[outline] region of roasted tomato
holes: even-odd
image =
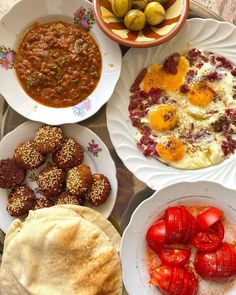
[[[216,234],[217,234],[217,235],[221,241],[224,239],[224,227],[221,221],[222,220],[219,220],[210,227],[210,230]]]
[[[161,259],[163,264],[166,264],[176,266],[184,266],[189,260],[191,254],[191,250],[189,248],[183,249],[179,249],[165,248],[167,249],[163,249],[159,254],[160,259]]]
[[[196,294],[196,290],[197,288],[198,282],[193,273],[189,271],[185,268],[167,265],[159,266],[156,270],[151,273],[151,278],[150,283],[151,283],[159,288],[164,294],[169,295],[192,295]]]
[[[235,278],[236,274],[236,250],[234,245],[226,243],[222,243],[222,244],[217,250],[209,252],[198,252],[196,256],[195,263],[195,268],[197,272],[202,278],[215,281],[222,282],[227,282],[231,281]]]
[[[177,243],[187,244],[191,241],[196,232],[196,220],[190,212],[184,206],[180,206],[178,207],[169,207],[166,211],[164,219],[166,223],[166,243],[169,244],[179,244]]]
[[[169,266],[161,266],[152,272],[151,273],[150,283],[160,288],[161,291],[165,293],[163,294],[170,294],[166,292],[168,292],[172,277],[173,271],[173,267]]]
[[[199,249],[201,251],[207,252],[210,251],[214,250],[220,246],[221,242],[220,238],[216,234],[209,232],[200,232],[193,238],[192,243],[192,245]]]
[[[211,207],[197,216],[197,223],[200,230],[203,231],[207,229],[213,225],[215,223],[221,219],[223,215],[223,213],[220,209],[213,207]]]
[[[152,225],[148,230],[146,235],[146,239],[150,247],[156,252],[158,252],[164,247],[166,235],[166,226],[163,218]]]

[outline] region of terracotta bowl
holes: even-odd
[[[136,32],[128,30],[124,25],[123,18],[119,18],[114,15],[112,11],[111,4],[111,0],[93,0],[93,7],[95,18],[98,24],[101,29],[107,36],[120,44],[130,47],[149,47],[158,45],[167,41],[177,34],[180,30],[184,24],[187,18],[189,10],[189,0],[169,0],[163,5],[165,9],[166,13],[165,19],[160,25],[154,26],[146,25],[142,31]]]

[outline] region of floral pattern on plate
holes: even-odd
[[[13,49],[5,47],[3,44],[1,47],[0,45],[0,66],[6,70],[14,68],[14,62],[16,53],[15,52]]]
[[[94,140],[90,140],[92,141],[89,143],[88,142],[87,151],[93,155],[94,157],[98,157],[99,152],[103,151],[102,150],[99,146],[100,145],[96,144]]]
[[[91,110],[92,106],[92,101],[88,99],[85,100],[75,106],[72,107],[73,114],[77,116],[83,116],[86,112],[87,111]]]
[[[82,5],[79,9],[78,8],[74,14],[74,23],[80,25],[84,30],[89,31],[91,30],[93,25],[95,22],[93,13],[92,9],[90,9],[86,10]]]

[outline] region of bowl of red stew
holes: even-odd
[[[112,41],[101,32],[95,21],[92,10],[92,4],[85,0],[73,1],[54,1],[53,6],[50,0],[23,0],[14,5],[11,9],[1,20],[0,27],[1,42],[0,47],[0,92],[12,108],[22,115],[30,119],[56,125],[60,124],[77,122],[87,119],[98,111],[110,98],[120,74],[121,64],[121,54],[119,46]]]
[[[186,182],[174,184],[157,191],[149,198],[140,204],[133,214],[131,220],[122,237],[121,256],[124,284],[129,294],[152,295],[156,294],[177,295],[203,295],[207,294],[222,295],[231,295],[236,293],[236,205],[235,201],[236,191],[226,188],[219,184],[212,182],[198,181],[200,182]]]

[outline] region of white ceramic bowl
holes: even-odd
[[[145,254],[146,242],[145,237],[147,230],[154,221],[161,217],[168,206],[183,204],[204,204],[217,207],[224,211],[226,217],[236,225],[236,191],[228,189],[216,183],[200,181],[201,182],[184,182],[168,186],[156,192],[149,198],[139,205],[132,215],[131,220],[124,233],[122,238],[121,249],[121,258],[123,273],[123,280],[129,295],[159,295],[163,294],[156,287],[149,284],[149,275],[147,265],[147,260]],[[236,279],[233,284],[229,284],[229,289],[219,284],[208,284],[206,292],[196,293],[200,295],[212,294],[217,295],[236,295]]]
[[[16,111],[25,117],[33,120],[55,125],[78,122],[87,119],[97,112],[108,100],[112,94],[120,74],[121,66],[121,52],[118,45],[103,34],[94,21],[92,14],[92,4],[86,0],[72,0],[68,1],[64,0],[21,0],[14,5],[0,21],[0,34],[1,38],[0,49],[0,92],[5,98],[10,106]],[[25,30],[29,28],[32,23],[39,22],[58,21],[75,22],[82,26],[89,26],[91,33],[98,44],[102,57],[102,71],[100,80],[95,90],[90,94],[88,98],[73,107],[61,108],[56,108],[48,107],[38,103],[27,95],[21,86],[16,76],[14,68],[14,52],[16,51],[17,45]],[[85,9],[84,18],[80,18],[78,10]],[[74,19],[76,11],[78,16]]]
[[[235,52],[236,44],[236,27],[230,24],[209,19],[199,19],[195,19],[187,20],[182,30],[173,38],[169,42],[154,48],[138,49],[132,49],[128,51],[123,60],[121,76],[118,82],[112,97],[107,104],[107,122],[108,128],[112,142],[118,155],[129,170],[139,179],[145,183],[154,190],[159,189],[166,185],[187,180],[190,181],[207,180],[220,182],[228,187],[235,188],[236,160],[236,154],[231,156],[218,165],[207,168],[196,170],[180,170],[164,164],[156,159],[149,157],[145,157],[142,152],[137,147],[135,137],[137,129],[133,126],[129,116],[128,107],[130,99],[130,88],[135,79],[142,69],[154,63],[163,63],[166,57],[175,52],[184,52],[191,48],[197,48],[214,52],[229,58],[236,65],[236,56]]]
[[[80,126],[76,124],[67,124],[59,127],[61,127],[65,136],[74,138],[84,149],[84,163],[88,165],[91,169],[92,173],[101,173],[107,176],[111,184],[112,190],[109,197],[105,203],[97,207],[92,206],[88,203],[85,204],[102,214],[103,214],[105,218],[108,218],[115,204],[117,193],[118,183],[117,185],[116,168],[112,158],[107,147],[97,135],[89,129],[83,126]],[[12,158],[16,146],[27,141],[32,139],[38,129],[43,124],[36,122],[28,121],[19,126],[3,138],[0,143],[0,151],[1,159],[8,158]],[[0,228],[5,232],[14,219],[6,210],[7,201],[7,197],[10,191],[5,189],[0,189],[1,198],[0,199]],[[37,187],[36,179],[39,172],[50,162],[52,157],[48,156],[44,164],[37,169],[27,171],[26,177],[24,182],[32,189],[34,190],[36,196],[40,196]]]

